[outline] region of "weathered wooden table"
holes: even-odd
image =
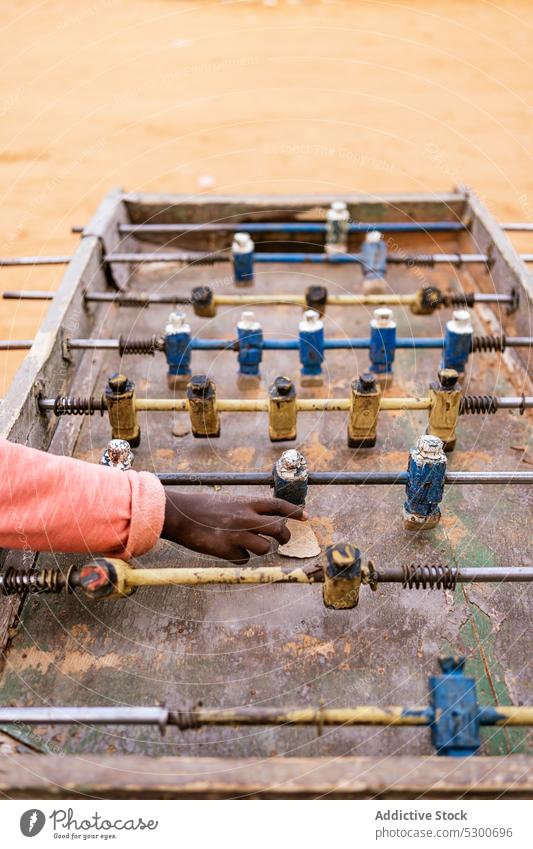
[[[466,654],[482,704],[529,703],[533,692],[530,656],[533,597],[530,585],[459,585],[455,592],[411,591],[390,584],[363,594],[357,610],[325,610],[319,586],[277,585],[150,588],[123,600],[93,604],[76,595],[0,599],[2,657],[0,704],[203,704],[210,707],[427,703],[427,680],[442,653]],[[22,754],[8,765],[0,756],[0,790],[10,795],[43,794],[49,782],[59,794],[117,795],[133,784],[141,795],[349,795],[527,795],[532,787],[530,760],[494,757],[528,753],[533,738],[522,730],[492,729],[484,732],[483,757],[459,762],[433,756],[428,730],[403,728],[296,728],[207,728],[184,732],[170,729],[164,737],[155,728],[9,727],[24,747],[47,755]],[[101,394],[108,376],[119,369],[135,380],[138,397],[167,397],[165,355],[119,357],[117,352],[74,352],[69,362],[62,357],[60,336],[147,336],[164,328],[170,307],[122,310],[111,304],[83,306],[82,293],[110,288],[100,261],[102,250],[154,250],[154,243],[117,235],[117,222],[169,222],[221,220],[254,211],[254,220],[295,220],[320,216],[332,198],[187,199],[111,193],[87,228],[41,330],[0,411],[0,433],[28,444],[97,463],[110,436],[107,416],[56,418],[36,412],[35,387],[47,396]],[[377,563],[446,563],[458,565],[524,565],[531,564],[533,500],[528,487],[447,487],[438,529],[416,536],[402,528],[402,487],[333,487],[311,487],[307,510],[322,548],[340,540],[352,542]],[[531,334],[531,291],[527,273],[507,239],[475,197],[458,193],[441,197],[348,198],[353,219],[367,221],[464,219],[472,222],[469,234],[394,235],[399,247],[414,251],[491,250],[494,267],[413,269],[392,265],[386,279],[393,292],[410,292],[428,283],[459,290],[508,291],[512,284],[521,289],[521,306],[513,316],[498,308],[473,309],[476,333],[502,325],[508,334]],[[267,415],[259,413],[223,413],[219,440],[193,440],[187,414],[142,413],[142,444],[135,452],[136,470],[269,470],[286,445],[269,443]],[[425,412],[382,412],[375,449],[353,450],[346,446],[346,413],[299,413],[297,446],[305,455],[311,470],[404,470],[409,449],[427,426]],[[533,461],[532,416],[504,410],[494,416],[461,416],[456,451],[448,457],[450,470],[526,470]],[[188,293],[193,285],[209,284],[218,292],[236,292],[229,267],[158,265],[116,266],[117,281],[143,291]],[[193,351],[193,372],[210,374],[221,398],[263,396],[275,375],[298,376],[297,351],[265,351],[259,388],[238,389],[235,353]],[[258,265],[253,292],[299,292],[312,283],[326,284],[331,293],[361,291],[361,269],[351,265],[304,266]],[[529,392],[527,353],[473,354],[463,385],[472,394],[514,395]],[[388,395],[424,395],[439,366],[440,351],[397,351],[394,383]],[[347,397],[351,379],[367,367],[367,351],[328,350],[324,387],[298,390],[301,397]],[[327,336],[367,336],[370,308],[328,308],[325,320]],[[398,336],[442,336],[449,309],[422,318],[396,307]],[[300,310],[293,307],[255,308],[266,335],[296,336]],[[206,565],[212,561],[163,541],[137,563],[144,566]],[[206,337],[233,337],[240,311],[222,308],[214,319],[197,318],[188,310],[193,333]],[[217,249],[228,242],[222,234],[191,234],[161,241],[166,248]],[[73,563],[72,556],[39,555],[36,566]],[[32,562],[34,554],[3,552],[6,563]],[[282,559],[274,552],[261,561],[273,565]],[[258,490],[239,487],[239,495]]]

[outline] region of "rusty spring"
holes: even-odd
[[[467,307],[472,308],[475,303],[475,297],[474,293],[460,293],[448,292],[443,295],[443,302],[445,307]]]
[[[142,292],[128,291],[122,293],[116,297],[115,302],[121,307],[143,308],[148,306],[150,302],[150,297],[148,293]]]
[[[57,396],[54,402],[53,412],[56,416],[73,415],[92,415],[99,410],[102,416],[106,408],[105,399],[102,397],[98,398],[88,397]]]
[[[125,354],[138,354],[154,356],[155,351],[161,350],[161,342],[158,337],[155,335],[144,339],[130,339],[120,336],[118,346],[119,355],[122,356]]]
[[[455,567],[450,567],[446,565],[428,565],[410,564],[403,566],[403,588],[414,589],[448,589],[452,590],[456,588],[458,569]]]
[[[208,254],[188,257],[184,256],[184,258],[179,261],[184,263],[188,265],[213,265],[220,262],[220,258],[218,254],[212,253],[214,254]]]
[[[27,568],[23,569],[17,569],[13,567],[9,567],[0,574],[0,592],[6,595],[22,595],[27,592],[34,594],[37,593],[60,593],[67,584],[69,580],[57,569],[44,569],[39,571]]]
[[[506,348],[506,338],[504,334],[500,336],[491,335],[479,336],[473,336],[471,350],[473,352],[487,352],[491,351],[500,352],[504,352]]]
[[[482,396],[471,396],[467,395],[462,397],[460,401],[459,414],[495,414],[499,407],[498,401],[497,397],[488,395]]]

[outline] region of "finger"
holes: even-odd
[[[247,533],[240,536],[239,539],[240,543],[249,551],[256,555],[261,556],[265,555],[271,551],[271,545],[270,541],[259,535],[251,533]]]
[[[222,555],[221,553],[222,558],[229,561],[238,566],[248,563],[250,556],[245,547],[234,545],[236,546],[228,546]]]
[[[259,499],[253,503],[254,510],[263,515],[280,516],[287,518],[302,519],[307,517],[303,507],[295,505],[282,499],[276,498],[269,499]]]
[[[290,532],[285,523],[285,520],[279,519],[266,519],[262,522],[258,523],[257,532],[273,538],[283,545],[289,541],[290,537]]]

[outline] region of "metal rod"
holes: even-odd
[[[296,409],[300,412],[348,412],[351,407],[351,400],[347,398],[331,399],[311,398],[313,399],[296,399]],[[216,401],[216,409],[220,412],[268,412],[268,399],[221,399]],[[189,410],[188,400],[176,398],[168,399],[156,399],[136,398],[135,407],[137,411],[169,411],[180,412]],[[424,410],[430,408],[431,402],[429,397],[420,399],[407,397],[400,397],[396,398],[380,398],[380,410]]]
[[[150,304],[175,305],[187,305],[191,304],[191,297],[178,294],[166,294],[158,293],[148,294],[131,290],[126,293],[102,292],[92,292],[83,294],[85,303],[97,303],[101,302],[110,303],[115,303],[119,306],[138,305],[142,300],[142,306]]]
[[[455,579],[456,583],[506,583],[533,582],[533,566],[518,566],[516,567],[459,567],[456,572]],[[375,573],[376,583],[406,583],[406,570],[401,564],[397,566],[380,566]]]
[[[108,264],[184,263],[182,264],[230,262],[231,256],[226,252],[211,253],[198,251],[175,251],[171,252],[136,252],[107,254],[102,261]],[[328,264],[365,264],[361,254],[332,254],[312,252],[256,252],[254,256],[254,263],[282,263],[297,264],[301,263]],[[387,264],[416,265],[430,265],[449,264],[455,266],[490,263],[491,259],[487,254],[473,253],[433,254],[392,254],[387,257]],[[71,256],[21,256],[0,258],[0,266],[31,266],[69,264]],[[520,254],[521,260],[528,263],[533,262],[533,254]]]
[[[309,399],[296,398],[296,408],[298,412],[348,412],[351,408],[350,398],[330,399],[317,398]],[[189,410],[188,400],[184,398],[136,398],[135,407],[136,411],[153,412],[185,412]],[[216,409],[220,412],[268,412],[268,398],[258,399],[221,399],[216,401]],[[431,408],[431,397],[420,398],[404,397],[387,397],[380,399],[380,410],[425,410]],[[497,409],[517,409],[524,410],[533,408],[533,396],[493,398]],[[56,398],[41,398],[38,402],[40,410],[55,410]],[[104,400],[94,399],[91,404],[94,411],[107,409]]]
[[[230,485],[235,486],[273,486],[273,478],[270,472],[178,472],[174,473],[159,473],[158,477],[164,486],[193,486],[197,485],[216,486]],[[405,485],[408,480],[408,473],[403,471],[391,472],[330,471],[324,472],[310,472],[308,476],[309,485],[329,486],[362,485]],[[448,472],[445,477],[445,483],[449,485],[488,485],[533,484],[533,471],[507,472]]]
[[[533,337],[520,336],[518,337],[506,337],[505,342],[507,347],[526,347],[533,344]]]
[[[210,253],[196,251],[178,251],[162,253],[118,253],[106,255],[105,261],[112,264],[141,263],[191,263],[200,262],[217,263],[230,261],[231,255],[222,252]],[[295,264],[304,263],[327,264],[364,264],[363,256],[359,254],[333,254],[309,252],[256,252],[254,256],[254,263],[284,263]],[[433,265],[448,264],[459,267],[465,265],[490,263],[491,259],[487,254],[475,253],[436,253],[434,254],[390,254],[387,258],[387,264],[412,265]],[[533,254],[519,254],[523,262],[533,262]]]
[[[291,233],[326,233],[326,224],[322,222],[224,222],[185,224],[119,224],[119,231],[121,235],[180,233],[211,232],[238,232],[257,233],[268,232]],[[465,223],[458,221],[445,221],[441,222],[396,222],[352,223],[348,225],[348,233],[366,233],[377,230],[383,233],[388,232],[460,232],[467,229]],[[75,232],[83,232],[83,228],[77,228]]]
[[[21,266],[59,265],[68,264],[71,260],[72,256],[20,256],[16,257],[6,257],[0,258],[0,266],[6,267]]]
[[[105,261],[110,264],[185,263],[221,263],[231,261],[231,256],[227,250],[212,253],[197,251],[143,252],[116,253],[105,255]],[[363,256],[357,253],[335,254],[316,252],[255,252],[254,263],[281,263],[298,264],[302,263],[325,264],[364,264]],[[450,264],[459,266],[467,264],[483,264],[491,261],[487,254],[442,253],[438,254],[409,255],[405,254],[392,254],[387,257],[387,264],[418,265]]]
[[[216,222],[212,223],[184,224],[119,224],[120,235],[153,234],[203,232],[238,232],[242,231],[250,233],[267,231],[276,232],[326,232],[325,223],[305,222],[241,222],[233,223]],[[460,221],[424,222],[381,222],[349,224],[349,233],[364,233],[377,230],[383,233],[390,232],[461,232],[469,229],[465,223]],[[502,222],[498,225],[505,231],[526,232],[533,232],[533,223],[517,222]],[[82,234],[85,228],[80,225],[71,227],[72,234]]]
[[[260,567],[253,568],[239,567],[221,567],[133,569],[126,569],[126,587],[159,586],[177,586],[219,584],[232,584],[296,583],[303,584],[324,583],[323,568],[317,564],[312,565]]]
[[[145,307],[151,304],[171,305],[191,305],[191,297],[177,294],[165,294],[159,293],[149,294],[129,290],[127,294],[110,292],[91,292],[84,295],[85,303],[114,303],[119,306]],[[287,305],[305,308],[308,304],[304,295],[274,294],[260,294],[249,293],[230,295],[214,295],[214,306],[238,306]],[[417,302],[417,293],[404,295],[389,293],[370,295],[349,294],[343,295],[328,295],[326,301],[327,306],[411,306]],[[35,291],[7,291],[2,294],[2,299],[23,300],[53,300],[55,292],[33,290]],[[490,303],[513,304],[513,296],[508,294],[477,292],[473,294],[474,303]]]
[[[93,349],[116,350],[120,348],[120,339],[103,339],[77,338],[68,340],[67,344],[70,349],[75,350]],[[396,338],[395,347],[399,349],[442,349],[444,345],[444,338],[416,337]],[[237,351],[239,342],[235,339],[202,339],[195,337],[191,341],[189,346],[191,350],[208,350]],[[369,349],[371,342],[369,338],[324,339],[324,350],[355,349]],[[264,339],[261,346],[263,350],[299,350],[300,344],[298,339]],[[26,350],[31,348],[33,340],[0,340],[0,350]],[[533,343],[533,337],[505,337],[505,347],[530,347]],[[140,353],[127,351],[124,353]]]
[[[2,293],[2,298],[8,300],[53,300],[56,293],[52,291],[30,290],[26,291],[7,291]]]
[[[507,222],[503,223],[500,223],[500,227],[505,231],[526,232],[533,232],[533,223],[517,222]]]
[[[245,707],[227,710],[217,709],[196,708],[190,714],[190,724],[209,725],[248,725],[268,726],[287,725],[310,726],[347,726],[370,725],[397,726],[422,726],[430,724],[432,717],[432,708],[415,707],[406,709],[399,706],[378,707],[361,705],[350,708],[299,708],[285,709],[262,707]]]
[[[507,706],[487,707],[481,707],[479,713],[480,725],[524,726],[532,725],[533,713],[533,707],[521,706],[505,705]]]
[[[459,583],[476,583],[503,582],[508,583],[525,582],[529,582],[533,581],[533,567],[524,566],[507,569],[499,567],[463,567],[459,569],[458,580]]]
[[[73,350],[82,349],[80,350],[88,349],[117,350],[119,346],[119,340],[115,338],[107,339],[95,339],[85,338],[75,339],[67,338],[66,343],[67,347]]]
[[[162,567],[151,569],[135,569],[124,563],[120,568],[125,588],[153,586],[190,586],[214,584],[241,585],[277,583],[320,584],[324,583],[324,573],[321,564],[295,566],[253,567],[204,567],[192,568],[186,567],[174,568]],[[511,568],[499,567],[466,567],[455,570],[454,583],[502,583],[533,582],[533,567],[515,567]],[[407,583],[406,572],[403,565],[374,568],[373,579],[380,583]],[[428,577],[427,584],[430,588],[433,584]],[[114,560],[115,568],[121,563]]]
[[[529,409],[533,408],[533,397],[522,396],[524,397],[499,397],[497,402],[500,409]]]
[[[201,726],[280,726],[284,725],[311,726],[426,726],[434,722],[434,709],[430,706],[405,707],[394,705],[383,706],[357,705],[352,707],[332,708],[293,707],[289,708],[246,706],[230,709],[197,707],[190,709],[169,709],[158,706],[103,707],[99,706],[11,707],[0,707],[0,724],[44,725],[49,724],[126,725],[156,725],[163,729],[168,725],[177,727],[183,731]],[[533,707],[508,705],[492,707],[480,707],[478,716],[480,724],[484,726],[494,725],[529,726],[533,724]]]
[[[165,708],[144,706],[134,707],[72,707],[0,707],[0,724],[23,723],[30,725],[55,724],[69,724],[74,723],[98,725],[103,724],[148,725],[166,725],[168,721],[168,712]]]
[[[447,472],[445,478],[446,484],[452,485],[456,484],[485,485],[491,485],[528,484],[533,483],[533,472],[525,471],[513,471],[507,472],[501,471],[475,472],[458,471],[454,472]]]
[[[0,350],[14,351],[19,350],[27,350],[31,348],[34,340],[0,340]]]
[[[371,706],[358,706],[351,708],[295,708],[284,710],[279,708],[245,707],[234,709],[218,709],[196,708],[192,710],[168,710],[162,707],[84,707],[0,707],[0,724],[4,725],[13,723],[31,725],[59,724],[116,725],[155,725],[165,728],[168,724],[185,730],[207,725],[214,726],[249,725],[350,726],[360,725],[417,726],[430,724],[432,716],[431,708],[411,708],[405,709],[400,706],[375,707]]]

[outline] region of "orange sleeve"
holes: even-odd
[[[0,547],[39,551],[105,553],[129,559],[144,553],[154,546],[160,536],[164,522],[165,502],[164,489],[156,476],[146,472],[126,472],[70,458],[50,454],[0,439]]]

